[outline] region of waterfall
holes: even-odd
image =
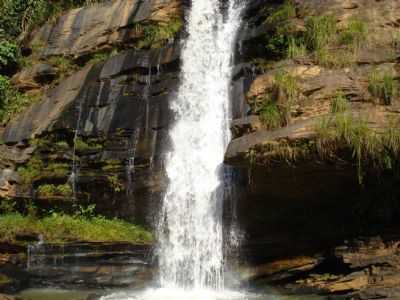
[[[101,300],[196,300],[249,299],[245,294],[224,289],[224,249],[223,245],[222,210],[224,195],[224,167],[223,163],[225,151],[230,138],[230,88],[233,64],[234,45],[237,32],[239,28],[242,6],[238,0],[192,0],[190,12],[187,17],[187,35],[182,52],[182,70],[179,89],[175,98],[170,100],[175,119],[169,133],[171,144],[170,151],[166,154],[165,167],[169,182],[161,209],[158,227],[159,287],[141,292],[128,291],[105,296]]]
[[[230,136],[229,123],[230,113],[229,100],[235,37],[240,24],[241,5],[230,2],[226,11],[222,11],[221,4],[219,0],[193,0],[187,20],[188,35],[183,48],[181,82],[176,98],[172,100],[171,108],[175,115],[175,122],[170,131],[171,149],[166,158],[166,168],[169,184],[163,203],[159,227],[159,241],[160,283],[163,288],[208,289],[221,290],[224,285],[224,275],[222,212],[223,189],[222,176],[224,155]]]

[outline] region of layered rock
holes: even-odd
[[[182,12],[182,7],[180,1],[172,0],[173,1],[154,0],[150,1],[130,0],[119,0],[117,1],[106,1],[105,3],[95,4],[88,7],[71,10],[60,17],[55,24],[49,23],[44,26],[34,33],[33,39],[29,41],[31,47],[45,45],[41,51],[41,56],[65,55],[77,57],[90,54],[101,49],[115,47],[123,44],[126,48],[129,43],[134,44],[143,34],[139,24],[142,22],[161,22],[168,23],[170,19],[179,17]]]

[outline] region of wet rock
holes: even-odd
[[[50,244],[32,245],[29,251],[28,271],[30,275],[31,284],[48,286],[50,285],[96,287],[143,287],[152,277],[153,268],[151,258],[151,246],[143,245],[135,245],[120,243],[72,243],[61,245]]]

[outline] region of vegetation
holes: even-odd
[[[358,49],[365,45],[368,35],[368,28],[366,22],[358,19],[351,19],[344,28],[338,28],[336,19],[330,15],[311,16],[305,19],[305,31],[299,31],[294,24],[293,20],[296,16],[296,6],[293,1],[287,1],[269,14],[265,21],[275,28],[266,35],[266,48],[268,53],[268,57],[277,58],[301,59],[309,56],[314,59],[316,63],[329,68],[343,67],[349,65],[354,62]]]
[[[0,42],[0,72],[6,71],[4,70],[8,68],[8,67],[17,65],[18,63],[19,53],[19,49],[17,45],[13,42],[7,41],[8,40],[3,40],[1,41]]]
[[[307,48],[311,51],[317,51],[325,47],[331,41],[333,36],[335,35],[337,31],[336,24],[336,20],[331,16],[314,16],[306,19],[305,28],[306,26],[305,38],[304,38]]]
[[[368,31],[366,23],[360,20],[356,19],[351,19],[353,20],[350,20],[346,28],[340,32],[339,37],[339,44],[358,48],[359,47],[366,41],[367,37]]]
[[[34,156],[23,166],[22,166],[17,169],[18,173],[22,180],[24,184],[29,184],[40,178],[44,176],[63,177],[67,176],[70,171],[70,164],[66,163],[56,162],[52,162],[45,164],[38,156]]]
[[[113,175],[109,175],[107,178],[110,185],[114,191],[115,192],[117,193],[122,191],[124,190],[124,186],[120,181],[117,175],[115,174]]]
[[[66,184],[60,185],[47,184],[39,186],[38,190],[37,191],[39,197],[49,198],[53,197],[57,197],[57,196],[66,198],[71,197],[73,192],[71,187],[67,182]]]
[[[258,113],[262,122],[267,128],[272,129],[288,124],[290,120],[291,110],[293,104],[298,96],[298,90],[297,79],[293,76],[286,72],[278,72],[274,77],[274,83],[272,89],[268,91],[261,104],[255,103],[253,110]]]
[[[172,18],[168,23],[150,24],[143,25],[139,24],[137,26],[137,30],[143,32],[143,37],[139,40],[138,44],[138,48],[142,49],[155,48],[159,48],[165,45],[169,41],[173,39],[183,26],[183,20],[180,18]]]
[[[278,107],[275,103],[268,102],[264,102],[259,112],[260,118],[263,123],[268,129],[272,129],[280,127],[282,125],[281,114]]]
[[[317,138],[317,150],[321,157],[326,158],[338,152],[339,147],[345,147],[351,150],[352,156],[356,161],[358,170],[359,181],[362,182],[363,176],[363,166],[370,164],[377,169],[392,169],[394,162],[398,160],[400,145],[400,132],[395,125],[391,125],[381,133],[368,126],[367,122],[361,118],[356,118],[348,113],[339,113],[327,118],[323,118],[316,128]]]
[[[0,9],[2,13],[0,16],[0,35],[12,39],[31,30],[35,26],[40,25],[51,18],[60,14],[64,10],[69,8],[82,6],[85,5],[89,5],[99,1],[91,0],[64,0],[58,1],[36,0],[2,0],[0,3]]]
[[[288,44],[287,57],[291,59],[298,59],[303,58],[307,56],[307,49],[305,44],[300,40],[300,41],[297,39],[293,37],[290,37],[289,40]]]
[[[372,96],[376,98],[386,105],[390,105],[394,97],[398,95],[399,89],[399,85],[392,74],[385,72],[380,72],[376,70],[370,74],[369,78],[369,82],[368,89]]]
[[[42,235],[46,242],[88,241],[122,241],[138,243],[150,243],[152,240],[152,234],[142,228],[118,219],[107,219],[102,216],[87,217],[80,214],[72,215],[68,215],[53,212],[52,214],[43,218],[39,218],[32,216],[27,216],[17,213],[11,213],[0,215],[0,242],[14,242],[17,236],[25,235],[29,234]]]
[[[296,8],[294,3],[290,0],[286,0],[285,2],[274,11],[270,14],[266,21],[267,23],[271,24],[275,24],[285,22],[290,19],[296,17]]]
[[[103,146],[97,139],[90,139],[84,140],[83,138],[79,137],[77,138],[76,138],[74,142],[75,144],[76,150],[80,152],[94,150],[100,150],[104,147]]]
[[[11,118],[11,117],[20,112],[28,105],[33,102],[37,100],[35,97],[29,97],[26,95],[21,93],[13,87],[8,77],[0,75],[0,122],[4,122]]]
[[[339,113],[343,113],[348,110],[349,104],[347,98],[340,92],[338,92],[332,100],[331,107],[331,112],[334,114]]]

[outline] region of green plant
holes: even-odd
[[[322,16],[315,16],[307,18],[305,24],[306,29],[305,36],[305,41],[307,46],[309,50],[314,51],[318,50],[326,46],[332,39],[337,33],[336,22],[333,16],[326,15]]]
[[[33,234],[38,235],[42,235],[45,241],[51,243],[61,243],[71,241],[113,242],[122,242],[141,243],[146,244],[152,242],[153,238],[152,234],[141,227],[129,223],[118,219],[107,219],[101,216],[96,216],[88,218],[81,215],[72,216],[61,213],[53,212],[49,217],[39,218],[23,215],[16,213],[0,215],[0,242],[14,242],[17,236]]]
[[[48,198],[58,196],[67,198],[72,196],[72,189],[70,185],[68,184],[56,185],[50,184],[46,184],[38,187],[37,192],[40,197],[43,197]]]
[[[17,45],[15,43],[7,41],[8,40],[2,40],[4,41],[0,41],[0,71],[4,68],[8,67],[12,65],[17,65],[18,63],[19,50]]]
[[[335,114],[337,113],[341,113],[346,112],[349,106],[349,104],[347,98],[340,92],[338,92],[332,100],[331,107],[331,112]]]
[[[110,175],[108,176],[107,177],[108,181],[110,185],[116,193],[120,192],[124,190],[124,186],[119,180],[118,176],[116,175]]]
[[[352,50],[350,53],[348,49],[337,49],[333,51],[326,47],[316,50],[314,53],[314,57],[317,63],[322,66],[329,68],[341,68],[350,65],[354,60],[355,54]]]
[[[69,149],[69,144],[65,141],[57,141],[55,144],[56,147],[60,149]]]
[[[394,97],[397,96],[399,89],[399,83],[395,80],[394,76],[389,73],[385,72],[380,72],[376,70],[370,74],[369,78],[369,82],[368,89],[371,95],[379,99],[386,105],[390,105]]]
[[[98,150],[102,149],[103,145],[96,139],[88,139],[84,140],[83,138],[79,137],[77,137],[74,142],[75,146],[77,151],[83,151]]]
[[[392,33],[392,47],[396,49],[400,48],[400,32],[398,31],[396,31]]]
[[[24,109],[30,104],[34,102],[36,98],[27,96],[21,93],[12,86],[8,77],[0,75],[0,122],[3,122],[7,120]]]
[[[163,46],[170,40],[174,38],[183,26],[183,20],[180,18],[173,18],[166,23],[150,24],[145,25],[141,25],[137,28],[143,32],[143,37],[138,43],[138,48],[142,49],[143,48],[159,48]]]
[[[280,127],[282,124],[281,115],[278,107],[276,103],[268,102],[264,102],[259,112],[260,118],[263,123],[268,129],[272,129]]]
[[[2,34],[11,39],[28,32],[35,26],[38,26],[60,14],[64,10],[69,8],[92,4],[99,1],[91,0],[62,0],[58,1],[36,0],[2,0],[0,3],[0,9],[2,13],[0,16],[0,27],[2,30]]]
[[[35,178],[39,177],[44,167],[43,161],[39,158],[35,156],[33,156],[28,162],[25,166],[19,167],[17,170],[19,175],[24,183],[27,184],[33,182]]]
[[[271,24],[275,24],[288,21],[288,20],[293,18],[296,17],[296,8],[294,2],[290,0],[285,0],[284,4],[280,5],[277,9],[270,14],[266,20],[267,23]]]
[[[95,212],[96,206],[96,204],[91,204],[87,206],[86,207],[82,205],[74,205],[75,209],[76,209],[75,216],[85,217],[86,218],[90,219],[95,217],[96,216]]]
[[[289,38],[287,54],[288,58],[292,59],[296,59],[303,58],[307,55],[307,48],[303,41],[303,40],[296,39],[295,37],[291,37]]]
[[[15,200],[6,199],[2,199],[1,201],[0,199],[0,211],[5,214],[15,212],[15,209],[17,204]]]
[[[323,157],[327,157],[331,154],[337,152],[338,147],[347,147],[352,151],[352,155],[357,164],[358,175],[360,183],[363,181],[363,164],[369,161],[375,161],[380,159],[382,148],[382,141],[377,132],[369,127],[366,121],[360,118],[355,118],[350,114],[342,113],[338,113],[328,118],[323,118],[317,126],[315,130],[317,135],[317,152]]]
[[[356,19],[352,19],[354,20],[350,20],[346,28],[340,32],[339,37],[339,42],[341,45],[345,45],[353,47],[360,47],[366,41],[368,34],[367,24],[363,21]]]

